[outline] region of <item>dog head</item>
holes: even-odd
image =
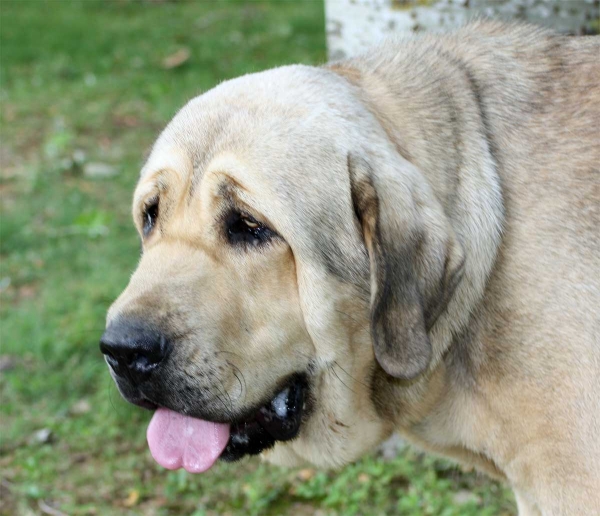
[[[319,466],[336,466],[354,460],[389,435],[392,425],[377,411],[372,380],[377,371],[407,382],[427,372],[439,355],[428,334],[459,280],[463,255],[441,206],[417,168],[399,154],[369,109],[358,98],[356,88],[330,70],[293,66],[231,80],[188,103],[174,118],[155,143],[134,195],[133,216],[143,244],[142,258],[125,291],[111,307],[101,346],[123,396],[131,402],[158,409],[148,433],[153,454],[167,467],[184,466],[193,471],[206,470],[219,455],[226,460],[261,452],[272,461],[289,465],[309,462]]]

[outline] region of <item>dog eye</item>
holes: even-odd
[[[233,212],[226,217],[226,231],[229,242],[233,245],[243,244],[257,246],[268,242],[274,234],[269,228],[249,215],[237,212]]]
[[[151,232],[155,225],[158,217],[159,209],[159,205],[158,200],[154,200],[151,204],[147,205],[144,211],[143,218],[143,233],[145,237]]]

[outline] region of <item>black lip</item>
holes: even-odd
[[[276,395],[269,401],[261,406],[248,409],[241,416],[227,420],[215,414],[216,418],[188,411],[188,415],[211,421],[230,424],[230,437],[227,445],[220,457],[223,461],[230,462],[237,461],[247,455],[256,455],[267,449],[273,447],[277,441],[288,441],[297,437],[303,420],[306,419],[312,405],[306,373],[295,373],[282,381],[276,391]],[[152,401],[148,398],[155,398],[142,392],[138,389],[133,390],[117,382],[122,395],[130,403],[152,411],[162,406],[172,410],[181,411],[168,403],[164,403],[160,400]]]
[[[152,411],[156,410],[160,405],[150,400],[143,394],[139,392],[124,392],[122,387],[118,386],[122,396],[127,402],[145,409]]]
[[[285,387],[279,391],[273,399],[258,409],[250,419],[232,424],[230,434],[229,442],[220,457],[223,461],[230,462],[236,461],[247,455],[256,455],[273,446],[278,441],[289,441],[297,436],[304,416],[306,412],[308,384],[305,375],[294,375]]]
[[[131,400],[127,400],[131,403],[148,410],[153,411],[157,409],[158,405],[144,398],[138,398],[140,399]]]

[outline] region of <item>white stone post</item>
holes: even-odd
[[[325,0],[328,51],[330,59],[336,60],[359,53],[392,33],[408,33],[422,31],[439,31],[459,26],[471,18],[484,16],[503,20],[520,19],[551,27],[559,31],[574,34],[599,33],[599,0]]]

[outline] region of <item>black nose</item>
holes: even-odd
[[[105,356],[107,361],[116,373],[128,376],[136,381],[142,381],[165,359],[170,350],[168,342],[162,333],[139,320],[127,319],[119,319],[110,324],[102,336],[100,342],[100,349]]]

